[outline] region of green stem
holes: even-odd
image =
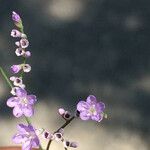
[[[0,71],[2,75],[3,76],[7,83],[10,87],[12,90],[13,86],[11,82],[10,82],[6,74],[2,68],[3,67],[0,67]]]

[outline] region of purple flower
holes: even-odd
[[[12,20],[16,22],[17,23],[21,22],[21,18],[20,17],[18,13],[17,15],[17,13],[13,11],[12,14]]]
[[[33,104],[34,106],[34,104],[37,100],[35,95],[27,95],[27,94],[26,90],[21,88],[17,88],[15,92],[16,96],[14,97],[12,97],[7,100],[7,104],[9,107],[13,107],[13,115],[16,117],[22,117],[20,116],[25,115],[27,117],[31,117],[34,113]]]
[[[22,68],[21,65],[12,65],[10,69],[11,69],[11,72],[15,74],[19,72]]]
[[[14,135],[12,139],[14,143],[18,144],[22,144],[22,150],[32,150],[32,148],[38,148],[39,146],[39,142],[40,144],[38,137],[35,132],[35,130],[32,125],[26,125],[28,126],[21,124],[20,124],[17,126],[18,132],[16,135]]]
[[[82,120],[90,120],[88,119],[94,120],[100,122],[103,118],[103,113],[105,106],[105,104],[101,102],[97,102],[96,97],[92,95],[89,95],[86,100],[87,101],[80,101],[77,105],[77,109],[80,113],[80,115],[79,115]]]

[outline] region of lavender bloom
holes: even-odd
[[[21,124],[20,124],[17,126],[18,132],[16,135],[14,135],[12,139],[14,143],[18,144],[22,144],[22,150],[32,150],[32,148],[38,148],[40,143],[38,137],[35,132],[35,130],[32,125],[26,125],[28,126]]]
[[[31,117],[34,113],[33,105],[34,105],[37,100],[35,95],[27,95],[27,93],[25,89],[20,88],[18,89],[17,87],[16,92],[16,96],[14,97],[9,98],[7,101],[7,106],[11,107],[15,107],[13,109],[13,115],[16,117],[22,117],[20,116],[25,115],[27,117]]]
[[[19,72],[22,68],[21,65],[12,65],[10,69],[11,69],[11,72],[15,74]]]
[[[97,102],[96,97],[92,95],[90,95],[89,97],[88,95],[86,102],[84,101],[80,101],[77,105],[77,109],[80,113],[80,115],[79,115],[82,120],[90,120],[88,119],[94,120],[100,122],[103,118],[103,113],[105,106],[105,104],[101,102]]]
[[[20,17],[17,13],[13,11],[12,14],[12,20],[16,22],[17,23],[21,22],[21,18]]]

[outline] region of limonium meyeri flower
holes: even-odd
[[[32,150],[32,148],[38,148],[40,143],[37,135],[36,134],[34,127],[32,125],[28,125],[20,124],[17,126],[18,133],[15,135],[14,135],[12,139],[14,143],[18,144],[22,144],[22,150]]]
[[[20,116],[25,115],[27,117],[31,117],[34,113],[34,109],[33,107],[35,103],[37,100],[35,95],[27,95],[27,93],[25,89],[19,88],[20,89],[16,89],[16,96],[12,97],[7,100],[7,104],[9,107],[13,107],[13,115],[16,117],[22,117]]]
[[[12,65],[10,69],[11,69],[11,72],[15,74],[19,72],[22,68],[21,65]]]
[[[91,95],[87,97],[86,101],[80,101],[77,105],[77,109],[79,112],[80,113],[79,116],[82,120],[90,120],[88,119],[94,120],[100,122],[103,118],[103,114],[104,114],[103,112],[105,108],[105,104],[101,102],[97,102],[97,100],[95,96],[93,95]]]

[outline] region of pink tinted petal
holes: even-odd
[[[101,120],[101,116],[99,114],[91,116],[91,119],[97,121]]]
[[[28,102],[29,104],[33,105],[37,100],[35,95],[29,95],[27,96]]]
[[[77,110],[79,111],[83,111],[88,109],[89,107],[89,105],[84,101],[80,101],[77,105]]]
[[[38,137],[32,140],[32,147],[34,148],[38,148],[39,146],[39,142]]]
[[[17,125],[17,127],[18,131],[22,133],[26,133],[28,130],[28,126],[21,124]]]
[[[17,97],[12,97],[8,99],[7,102],[7,106],[12,107],[14,107],[18,104],[19,100]]]
[[[22,98],[27,96],[27,93],[25,89],[19,88],[17,89],[16,90],[16,94],[18,97],[22,97]]]
[[[87,98],[86,102],[90,104],[96,103],[97,101],[95,96],[93,95],[89,95]]]
[[[87,113],[88,112],[84,112],[84,111],[80,113],[80,118],[83,120],[89,120],[90,118],[89,114],[88,116]]]
[[[15,106],[13,110],[13,115],[18,118],[19,116],[20,118],[23,114],[23,113],[20,107],[19,106]]]
[[[33,116],[34,112],[33,107],[30,105],[27,106],[23,108],[23,112],[26,117],[30,117]]]
[[[98,102],[96,105],[96,110],[98,113],[103,112],[105,108],[105,104],[102,102]]]
[[[17,135],[14,135],[12,139],[14,143],[19,144],[23,141],[23,136],[19,134],[15,134]]]
[[[25,141],[22,145],[22,150],[31,150],[32,149],[32,145],[30,140]]]

